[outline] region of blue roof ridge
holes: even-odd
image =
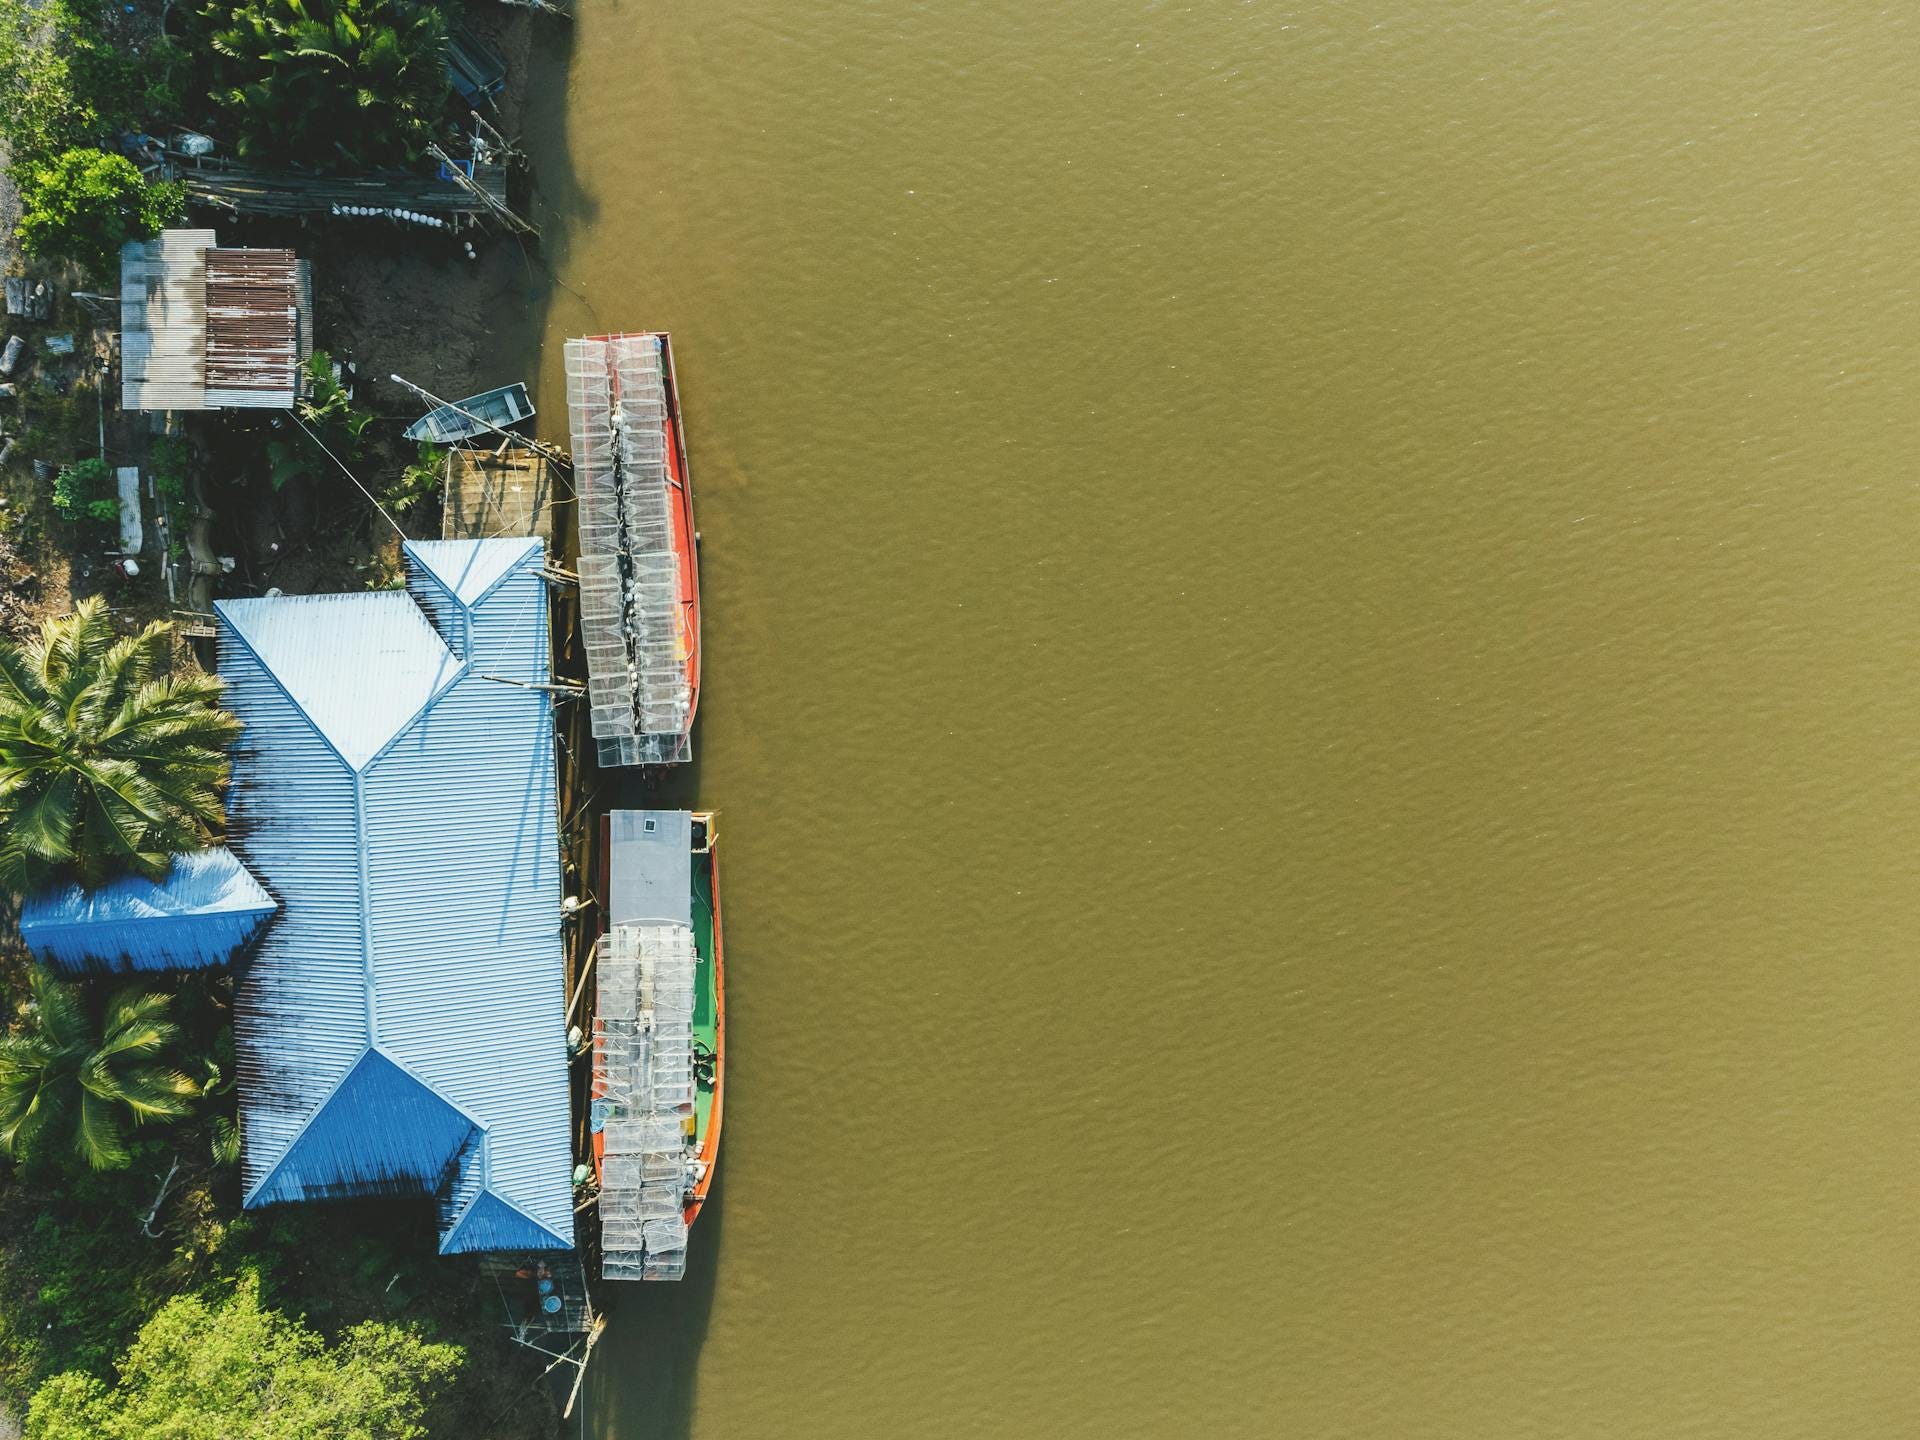
[[[358,899],[364,1022],[369,1049],[376,1048],[379,1044],[377,989],[374,967],[372,910],[369,889],[369,860],[366,841],[367,832],[364,775],[360,769],[354,769],[349,776],[353,802],[353,822]]]
[[[261,671],[281,693],[301,720],[351,774],[355,768],[295,696],[242,629],[226,612],[227,601],[215,601],[214,608],[217,616],[253,658]]]
[[[471,602],[463,601],[422,558],[422,573],[463,612],[466,633],[463,637],[463,653],[457,657],[457,667],[448,678],[393,735],[374,752],[359,769],[360,774],[368,773],[453,689],[473,672],[471,628],[473,611],[507,580],[522,572],[529,554],[544,555],[544,549],[536,537],[529,542],[531,548]],[[430,614],[425,616],[438,634],[439,628]],[[408,541],[403,548],[411,549],[416,542]],[[358,827],[364,839],[364,823]]]
[[[417,555],[421,574],[435,585],[465,615],[467,633],[463,638],[463,654],[454,656],[456,667],[404,723],[358,767],[349,761],[245,633],[244,629],[227,612],[228,601],[215,601],[215,612],[305,724],[352,775],[370,771],[389,750],[408,734],[445,694],[454,688],[471,670],[471,620],[473,611],[486,601],[504,582],[525,570],[529,557],[544,557],[544,543],[531,536],[523,553],[470,602],[462,599],[440,576],[422,554]],[[440,628],[417,600],[407,597],[436,635]],[[417,542],[406,541],[402,550],[413,554]],[[452,648],[443,634],[440,638],[452,657]]]
[[[283,1147],[278,1157],[258,1182],[249,1189],[243,1198],[243,1208],[251,1206],[255,1199],[277,1175],[280,1169],[319,1114],[324,1111],[337,1093],[365,1062],[375,1047],[368,1045],[335,1081],[321,1101],[309,1113]]]
[[[470,610],[432,567],[423,562],[409,568],[409,579],[417,578],[430,585],[446,598],[447,602],[459,611],[461,620],[460,648],[457,654],[462,666],[470,662],[472,648],[472,615]],[[441,621],[431,612],[426,612],[436,631],[441,631]],[[453,646],[452,637],[442,634],[442,638],[452,651]]]
[[[230,631],[236,636],[306,725],[336,757],[352,776],[356,777],[372,768],[382,756],[419,723],[422,717],[470,671],[470,660],[461,657],[450,675],[393,734],[359,767],[350,762],[287,687],[273,668],[251,643],[239,626],[222,614]],[[438,634],[438,627],[422,612],[430,627]],[[356,829],[363,831],[365,826],[356,823]]]
[[[460,657],[456,666],[450,675],[390,737],[377,748],[355,772],[356,785],[360,776],[370,772],[379,761],[414,729],[433,708],[469,674],[472,668],[470,658]],[[356,828],[364,840],[364,823],[357,821]]]
[[[256,937],[280,904],[228,845],[215,845],[176,856],[164,875],[157,880],[130,874],[119,876],[89,892],[76,881],[52,884],[22,896],[16,923],[21,938],[39,959],[65,971],[134,973],[224,965]]]
[[[258,896],[248,898],[246,904],[222,906],[219,913],[252,914],[272,913],[279,908],[276,898],[228,846],[221,843],[174,855],[167,874],[155,882],[133,875],[122,875],[93,891],[83,891],[77,882],[51,885],[23,896],[20,924],[38,929],[61,930],[90,927],[101,922],[91,917],[70,916],[52,920],[36,919],[33,911],[79,890],[89,905],[111,902],[118,890],[126,890],[141,882],[156,892],[163,892],[168,884],[179,877],[181,863],[225,854],[232,862],[235,871]],[[208,913],[205,909],[181,909],[140,915],[136,918],[144,922],[191,920]]]
[[[429,631],[438,638],[455,664],[453,669],[419,707],[359,766],[349,761],[300,699],[294,695],[271,663],[264,657],[238,624],[225,611],[226,601],[215,602],[216,612],[286,699],[303,722],[353,775],[369,770],[379,758],[416,726],[441,698],[464,678],[471,666],[468,656],[456,656],[431,615],[410,595],[404,595],[405,602],[412,606]],[[324,594],[285,598],[301,601],[329,598]],[[345,594],[339,598],[356,599],[361,597]]]
[[[472,655],[471,623],[473,610],[485,601],[505,581],[523,570],[528,554],[545,554],[536,537],[529,545],[539,547],[526,552],[471,602],[463,601],[421,556],[421,573],[462,610],[466,622],[462,645],[464,653],[457,656],[457,667],[447,679],[392,736],[368,757],[359,773],[369,773],[388,752],[411,732],[439,701],[472,672]],[[439,629],[432,616],[423,610],[423,614],[437,634]],[[411,551],[417,542],[406,541],[403,550]],[[364,824],[360,828],[364,837]]]

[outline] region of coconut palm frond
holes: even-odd
[[[37,636],[23,642],[0,640],[0,883],[18,894],[70,876],[90,888],[126,871],[156,878],[165,874],[172,853],[209,844],[223,825],[222,793],[230,775],[225,753],[239,735],[239,722],[218,707],[220,684],[211,677],[169,673],[173,627],[157,621],[131,636],[119,636],[103,603],[96,596],[81,603],[72,614],[45,622]]]
[[[78,1106],[78,1122],[73,1126],[72,1146],[75,1153],[91,1168],[98,1170],[123,1168],[131,1158],[125,1142],[125,1122],[120,1109],[111,1099],[82,1091]]]
[[[19,1155],[59,1140],[91,1168],[111,1170],[127,1163],[127,1126],[173,1120],[190,1113],[201,1086],[160,1060],[178,1036],[168,995],[125,986],[108,997],[96,1019],[77,990],[38,966],[30,973],[33,999],[23,1028],[0,1041],[0,1151]]]

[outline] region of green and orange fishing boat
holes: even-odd
[[[605,924],[597,945],[591,1131],[601,1230],[601,1275],[609,1279],[678,1279],[684,1272],[688,1233],[710,1192],[716,1172],[723,1108],[724,1052],[724,980],[714,815],[687,811],[614,810],[602,822],[601,877]]]

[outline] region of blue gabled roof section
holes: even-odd
[[[545,684],[550,656],[543,544],[537,538],[408,544],[409,593],[224,602],[216,607],[227,700],[244,722],[228,804],[234,845],[283,901],[283,913],[260,942],[236,1003],[247,1204],[400,1192],[432,1195],[441,1203],[444,1250],[571,1248],[572,1193],[553,730],[548,694],[490,678]]]
[[[471,1118],[378,1049],[368,1049],[310,1118],[274,1166],[244,1197],[248,1206],[337,1195],[434,1195],[449,1181],[464,1152],[482,1133]]]
[[[22,903],[20,931],[30,950],[42,961],[70,973],[130,973],[202,968],[228,963],[248,943],[277,908],[274,900],[232,852],[221,847],[177,856],[161,881],[124,875],[91,892],[73,884],[32,895]]]
[[[377,593],[220,601],[216,608],[225,625],[258,659],[310,723],[348,764],[360,768],[417,716],[426,704],[455,678],[459,663],[430,619],[404,593]],[[339,663],[347,655],[354,659],[351,669]]]
[[[490,1190],[482,1190],[442,1238],[440,1252],[445,1254],[570,1248],[570,1243],[561,1240],[540,1224]]]
[[[493,541],[410,541],[406,548],[409,556],[436,579],[442,587],[464,605],[476,605],[510,573],[521,565],[527,546],[541,547],[540,540],[506,539]]]

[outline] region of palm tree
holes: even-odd
[[[193,0],[181,10],[185,32],[179,54],[191,73],[190,92],[207,96],[223,111],[242,158],[304,161],[324,168],[392,166],[419,157],[441,118],[451,86],[446,70],[447,22],[441,8],[424,0]]]
[[[26,1026],[0,1040],[0,1152],[18,1156],[35,1152],[41,1142],[66,1136],[74,1153],[96,1170],[119,1168],[127,1163],[126,1124],[179,1118],[188,1112],[197,1087],[182,1074],[155,1061],[176,1037],[177,1028],[168,1017],[170,997],[129,986],[111,994],[97,1023],[76,991],[36,965],[31,973],[32,1006]]]
[[[213,676],[168,674],[171,626],[156,622],[134,636],[118,638],[101,599],[84,600],[73,615],[45,623],[37,639],[25,642],[0,641],[0,886],[22,894],[70,874],[90,890],[122,870],[157,879],[165,874],[173,854],[207,845],[224,820],[220,792],[229,775],[227,749],[240,733],[239,720],[216,707],[222,683]]]

